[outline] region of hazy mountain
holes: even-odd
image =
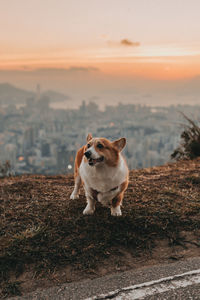
[[[10,104],[20,104],[25,103],[26,100],[31,97],[35,97],[36,95],[36,93],[32,91],[30,91],[23,89],[15,87],[15,86],[8,83],[0,83],[0,101],[1,103]],[[42,96],[45,96],[49,97],[50,101],[53,102],[59,102],[64,101],[70,99],[70,97],[69,96],[62,93],[51,90],[47,90],[42,93]]]
[[[2,103],[11,104],[16,104],[25,102],[26,99],[32,97],[30,96],[34,96],[33,92],[18,88],[8,83],[0,83],[0,100]]]
[[[61,102],[67,100],[71,99],[70,98],[69,96],[62,93],[51,90],[48,90],[41,94],[44,96],[50,97],[49,98],[52,103],[53,102]]]

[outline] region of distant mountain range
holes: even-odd
[[[64,94],[56,91],[50,90],[45,91],[43,94],[42,92],[42,96],[46,96],[49,97],[50,101],[53,102],[61,102],[67,100],[71,99],[70,98],[70,96]]]
[[[15,87],[15,86],[8,83],[0,83],[0,102],[6,104],[21,104],[25,103],[26,100],[31,97],[36,97],[36,93],[34,92]],[[48,90],[41,93],[41,99],[42,97],[43,96],[47,96],[50,100],[52,102],[61,102],[67,100],[71,99],[70,98],[69,96],[52,90]]]

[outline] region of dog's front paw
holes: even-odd
[[[83,212],[84,215],[90,215],[94,214],[95,208],[93,208],[89,205],[87,205]]]
[[[114,216],[121,216],[122,214],[120,206],[116,206],[118,207],[111,207],[111,215]]]
[[[72,193],[70,196],[71,201],[72,200],[79,199],[79,195],[73,192]]]

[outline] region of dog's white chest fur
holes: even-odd
[[[97,166],[89,166],[88,162],[85,162],[83,158],[79,169],[79,173],[84,183],[86,189],[91,188],[99,192],[103,193],[107,192],[123,183],[126,179],[128,174],[128,170],[124,160],[120,153],[120,158],[117,166],[115,167],[111,167],[105,164]]]

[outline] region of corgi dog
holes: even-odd
[[[87,139],[87,144],[78,150],[75,160],[75,165],[74,174],[75,184],[74,189],[69,199],[75,199],[79,198],[79,189],[82,181],[84,187],[87,204],[83,212],[84,215],[90,215],[94,214],[96,201],[98,201],[105,206],[110,207],[112,216],[122,216],[121,207],[124,193],[128,186],[128,181],[129,171],[124,158],[121,153],[126,144],[126,138],[121,138],[112,142],[105,138],[93,138],[91,134],[88,134]]]

